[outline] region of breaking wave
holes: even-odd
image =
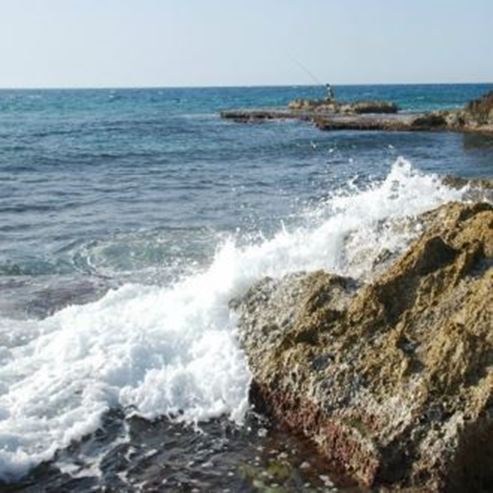
[[[289,230],[283,227],[271,238],[241,246],[232,238],[222,241],[208,265],[165,287],[130,283],[110,291],[97,301],[82,305],[69,306],[42,320],[11,320],[0,317],[0,479],[10,481],[22,476],[39,463],[52,459],[57,451],[97,429],[105,413],[112,409],[123,409],[127,416],[135,414],[150,420],[165,416],[192,424],[224,414],[240,424],[248,409],[249,370],[235,335],[235,316],[229,308],[229,300],[242,294],[256,281],[265,276],[278,277],[293,271],[323,269],[360,278],[368,275],[377,257],[384,251],[398,253],[419,231],[419,223],[402,221],[451,200],[461,200],[465,191],[448,188],[437,176],[419,172],[402,158],[394,164],[385,180],[373,183],[365,189],[350,187],[331,195],[314,209],[305,212],[303,225]]]

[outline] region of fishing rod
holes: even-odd
[[[298,60],[292,56],[289,56],[292,62],[293,62],[307,74],[317,85],[324,86],[324,83],[319,80],[311,71]]]

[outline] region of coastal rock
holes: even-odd
[[[464,178],[456,176],[446,175],[448,176],[443,177],[442,182],[449,187],[458,189],[462,189],[466,188],[463,195],[465,199],[473,201],[488,201],[493,204],[493,179],[483,178]]]
[[[433,112],[418,116],[413,119],[411,123],[411,129],[415,130],[428,129],[426,130],[445,128],[448,125],[446,115],[442,112]]]
[[[399,113],[399,108],[395,103],[384,101],[367,101],[341,102],[337,101],[300,99],[290,102],[287,108],[242,109],[221,111],[222,118],[242,123],[256,123],[273,120],[296,119],[310,121],[318,128],[322,130],[402,131],[450,131],[482,134],[486,136],[493,133],[493,91],[479,99],[471,102],[462,109],[444,110],[416,113]]]
[[[465,110],[466,115],[468,119],[475,122],[479,125],[493,125],[493,91],[491,91],[479,99],[470,102],[466,105]]]
[[[248,359],[253,378],[250,397],[257,408],[271,415],[275,421],[312,439],[334,466],[351,475],[364,485],[411,491],[492,491],[493,484],[493,207],[483,202],[472,204],[449,203],[422,216],[425,231],[393,265],[369,283],[359,285],[356,281],[321,271],[293,274],[278,280],[267,278],[251,288],[243,298],[231,302],[238,314],[240,339]]]
[[[291,101],[288,105],[288,109],[296,111],[313,111],[322,109],[329,112],[336,112],[336,104],[332,103],[328,103],[326,100],[322,100],[298,99]]]
[[[444,112],[447,123],[447,128],[451,130],[468,131],[489,133],[493,132],[493,90],[478,99],[471,101],[462,109],[452,111]]]
[[[398,107],[395,103],[386,101],[366,101],[344,102],[321,100],[316,100],[298,99],[289,103],[288,108],[295,111],[315,111],[319,113],[327,113],[353,115],[362,114],[393,114],[398,112]]]
[[[340,112],[346,113],[363,114],[393,114],[397,113],[399,108],[395,103],[386,101],[357,101],[357,102],[345,104],[342,104],[340,108]]]

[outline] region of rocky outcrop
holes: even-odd
[[[395,103],[386,101],[357,101],[353,103],[342,104],[340,108],[341,113],[342,112],[360,114],[378,114],[382,113],[387,114],[394,114],[398,112],[399,108]]]
[[[451,176],[450,175],[443,177],[442,182],[449,187],[459,189],[464,189],[463,196],[465,200],[474,201],[488,201],[493,204],[493,179],[483,178],[470,178],[468,179],[456,176]]]
[[[474,122],[478,125],[493,125],[493,91],[491,91],[479,99],[472,101],[466,105],[465,110],[465,116],[469,121]]]
[[[464,109],[454,110],[445,110],[417,113],[398,113],[398,106],[391,102],[381,101],[356,101],[352,103],[322,100],[310,100],[302,99],[293,101],[289,104],[287,109],[278,108],[229,110],[221,112],[222,118],[244,123],[256,123],[276,119],[295,119],[311,121],[321,130],[372,130],[395,131],[450,131],[484,133],[489,134],[493,133],[493,91],[483,97],[466,105]]]
[[[284,426],[310,437],[333,464],[367,486],[378,486],[383,490],[404,488],[408,491],[492,491],[493,482],[493,208],[487,203],[463,204],[451,203],[424,215],[425,231],[393,265],[371,282],[359,285],[356,281],[320,271],[294,274],[278,280],[267,278],[251,288],[243,298],[231,302],[239,316],[239,332],[253,376],[251,398],[256,405]]]
[[[343,102],[321,100],[316,100],[298,99],[289,103],[288,108],[294,111],[315,111],[320,113],[347,114],[392,114],[397,113],[399,108],[394,102],[373,100],[367,101]]]
[[[463,109],[455,110],[449,110],[437,111],[426,114],[424,119],[427,127],[430,127],[429,122],[434,121],[437,126],[444,129],[468,132],[483,132],[488,133],[493,132],[493,90],[479,99],[467,103]]]
[[[335,104],[328,103],[324,100],[299,99],[298,99],[291,101],[288,105],[288,109],[295,111],[314,111],[321,108],[327,108],[328,111],[333,112],[335,111]]]
[[[414,117],[411,123],[411,128],[415,130],[424,129],[435,129],[446,128],[447,124],[446,116],[440,112],[432,112],[428,113]]]
[[[220,114],[221,118],[239,123],[260,123],[265,121],[276,120],[294,119],[301,120],[309,120],[314,117],[314,113],[298,111],[294,112],[290,110],[282,109],[250,109],[228,110],[222,111]]]
[[[444,130],[447,128],[443,115],[422,113],[424,114],[372,114],[350,115],[320,115],[313,118],[314,125],[321,130],[364,130],[397,131],[433,131]]]

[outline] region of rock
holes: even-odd
[[[443,111],[442,113],[445,119],[447,127],[450,129],[460,129],[464,127],[465,123],[465,116],[464,111],[460,110],[458,111]]]
[[[477,123],[479,125],[493,125],[493,91],[491,91],[478,99],[470,102],[466,105],[465,110],[466,118]]]
[[[382,101],[356,101],[358,102],[351,103],[347,105],[349,108],[349,113],[362,114],[382,114],[380,113],[388,114],[392,114],[397,113],[399,108],[396,104],[392,102]]]
[[[272,120],[297,119],[304,120],[305,118],[305,114],[299,111],[294,112],[294,111],[282,109],[270,109],[248,109],[230,110],[222,111],[220,114],[221,118],[239,123],[259,123]]]
[[[413,127],[413,122],[417,117],[404,114],[373,114],[345,115],[341,114],[331,115],[324,114],[313,118],[313,122],[318,129],[326,131],[343,130],[385,131],[403,131],[426,130],[432,130],[424,127]]]
[[[336,105],[332,103],[329,103],[324,100],[316,100],[300,99],[292,101],[288,104],[288,109],[296,111],[312,111],[322,109],[325,111],[336,112]]]
[[[288,109],[296,111],[315,111],[321,113],[329,113],[353,115],[358,114],[390,114],[397,113],[398,107],[395,103],[384,101],[366,101],[344,102],[321,100],[314,100],[298,99],[288,103]]]
[[[320,100],[297,99],[289,103],[288,108],[243,109],[222,111],[220,117],[242,123],[256,123],[277,119],[297,119],[311,121],[321,130],[353,130],[406,131],[441,131],[445,130],[481,134],[486,138],[493,133],[493,91],[479,99],[468,103],[464,109],[414,113],[398,113],[399,109],[395,103],[384,101],[363,101],[347,102]]]
[[[426,230],[394,264],[370,283],[359,285],[356,281],[320,271],[290,275],[278,280],[267,278],[251,288],[244,297],[231,303],[239,315],[239,333],[253,376],[251,401],[282,425],[310,437],[334,466],[351,475],[364,485],[386,488],[408,488],[412,491],[492,491],[493,482],[493,207],[486,203],[464,204],[450,203],[422,216]]]
[[[459,189],[468,186],[474,188],[481,189],[485,191],[493,189],[493,178],[468,178],[452,175],[445,175],[441,180],[443,184],[453,188]]]
[[[447,126],[447,120],[445,115],[441,112],[433,112],[418,116],[412,120],[411,127],[414,129],[434,129],[441,128],[445,129]]]
[[[470,179],[454,176],[447,175],[441,181],[446,185],[452,188],[461,189],[468,187],[464,190],[463,195],[464,199],[475,201],[488,201],[493,204],[493,179],[483,178],[468,178]]]
[[[465,105],[464,109],[452,111],[448,111],[446,117],[448,128],[452,130],[468,131],[489,133],[493,132],[493,91],[490,92],[478,99],[472,101]]]

